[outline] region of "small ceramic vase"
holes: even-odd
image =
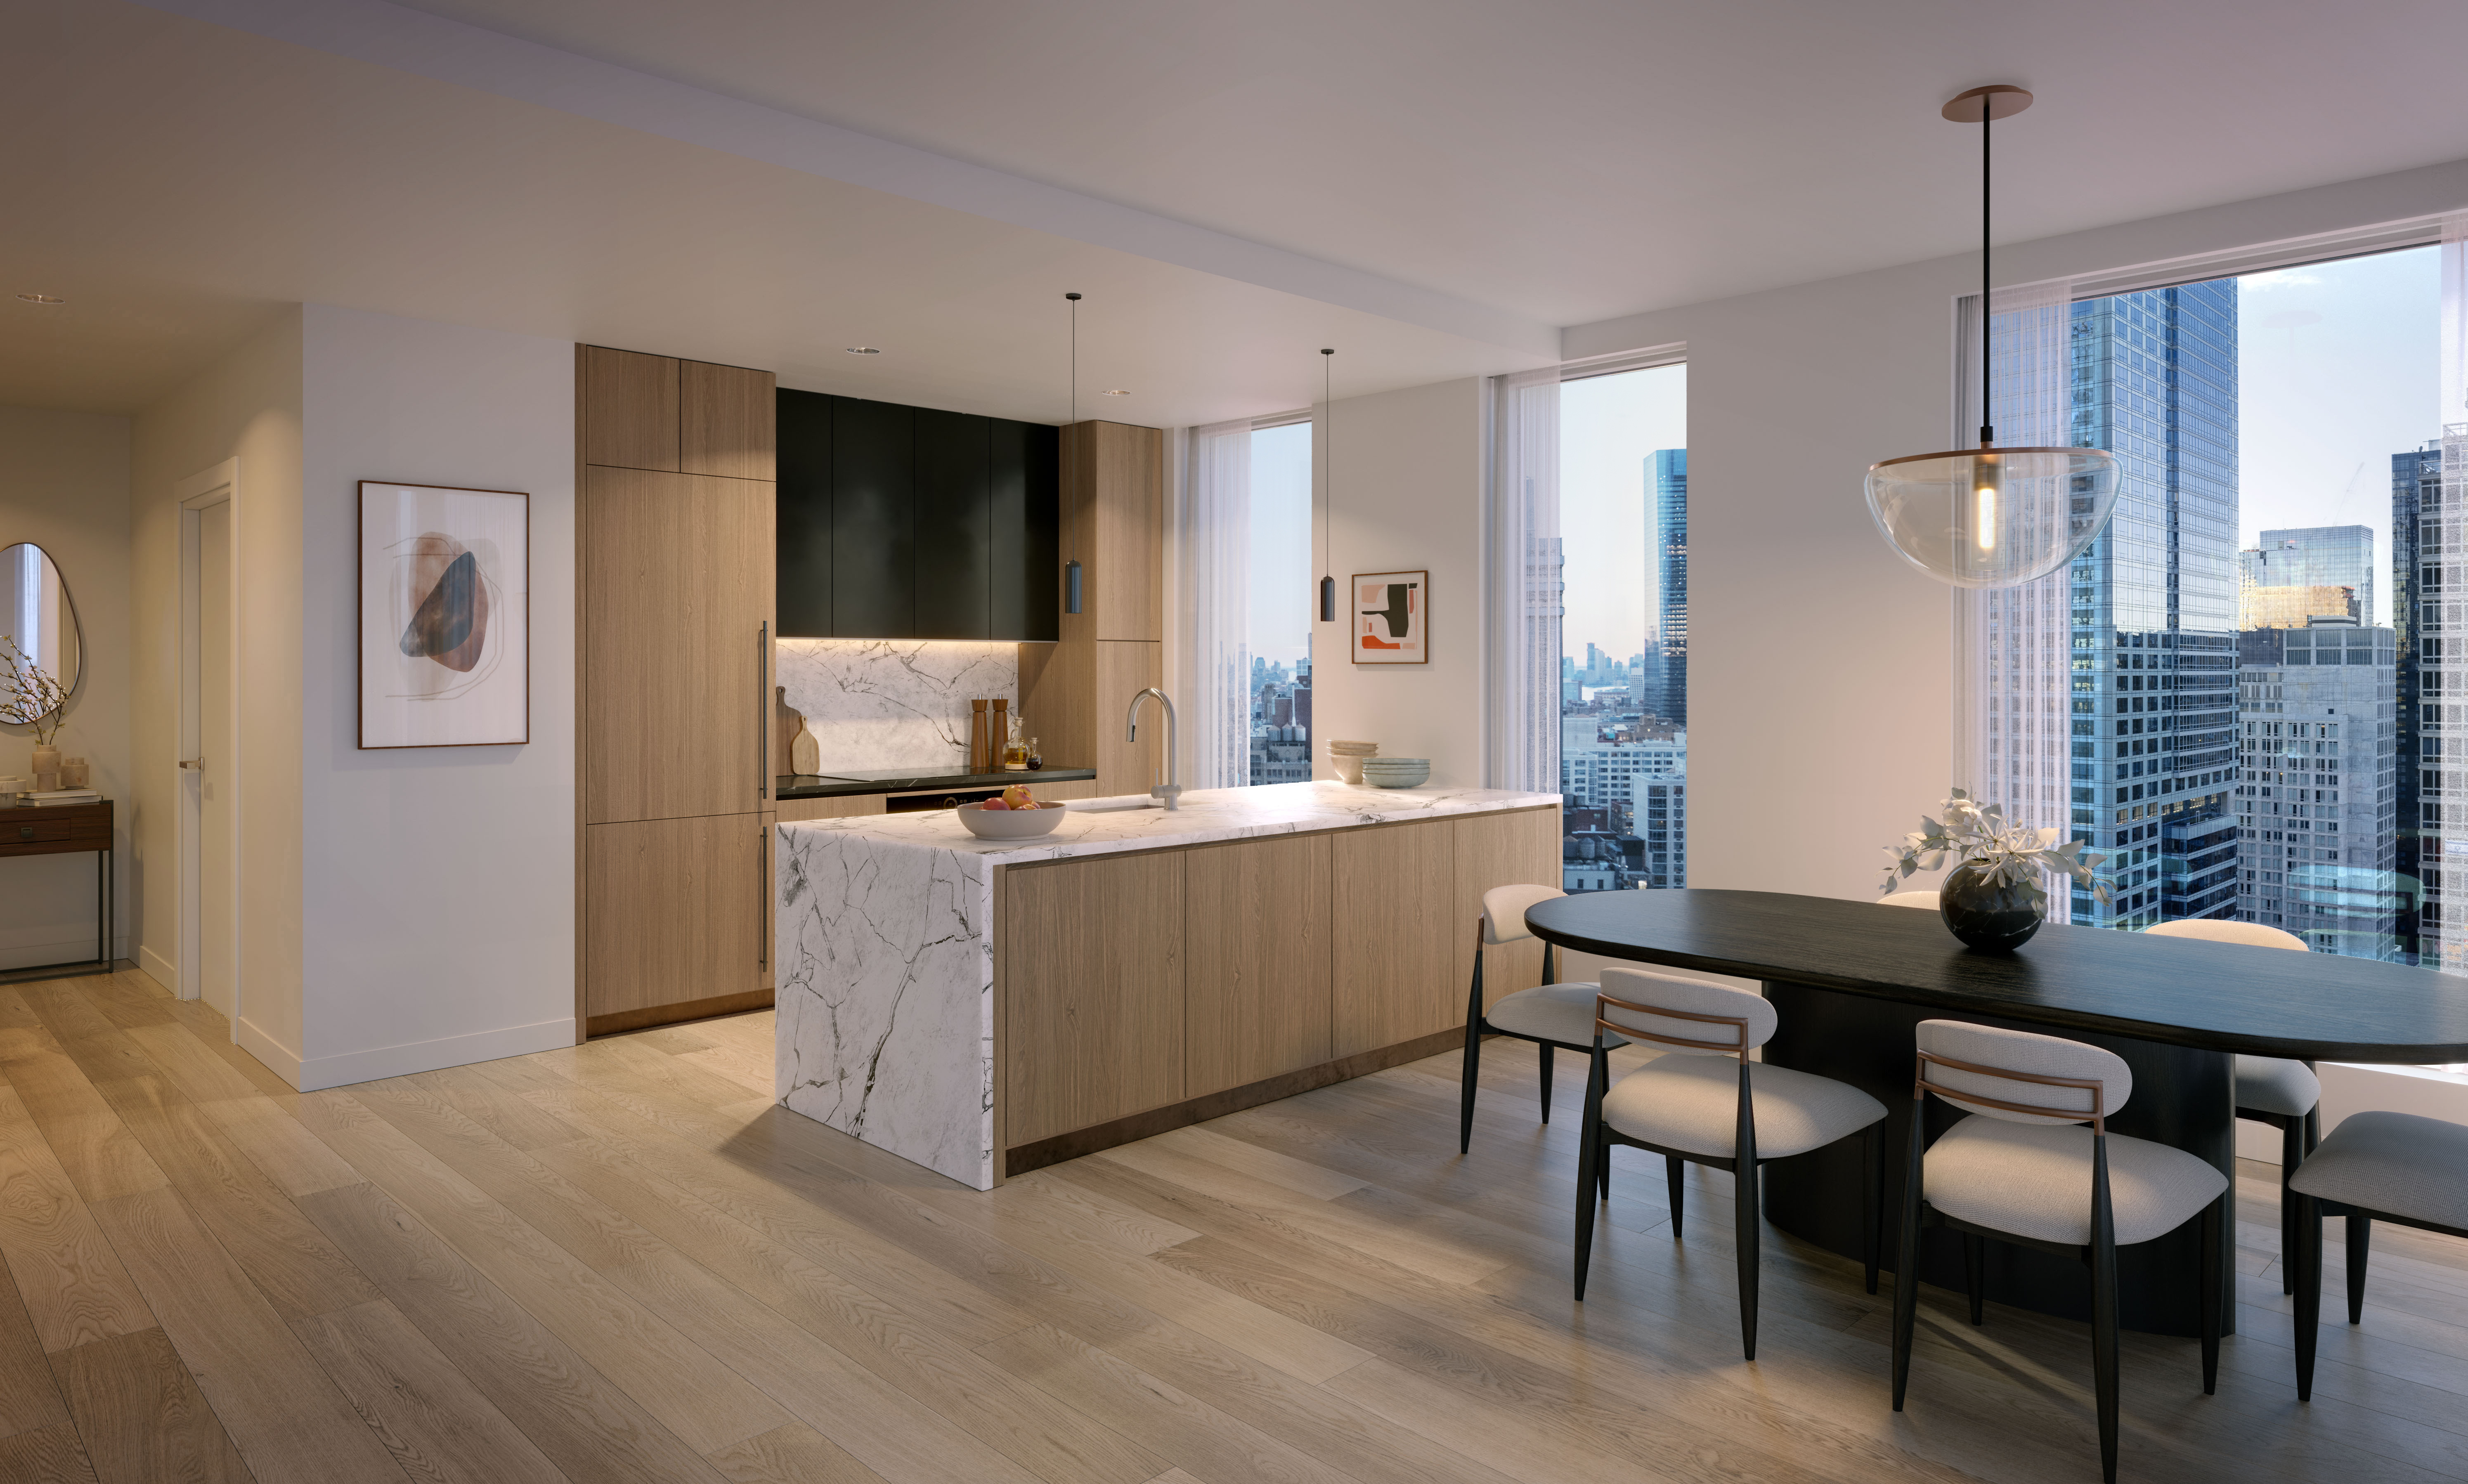
[[[2024,879],[2000,886],[1977,862],[1965,861],[1947,875],[1940,891],[1940,913],[1946,925],[1955,937],[1975,949],[1997,952],[2011,951],[2032,937],[2045,919],[2045,897],[2032,892],[2032,883]]]
[[[59,788],[60,753],[57,745],[39,744],[34,748],[31,771],[34,775],[35,791],[51,791]]]

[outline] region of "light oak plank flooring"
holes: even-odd
[[[770,1106],[768,1012],[304,1097],[242,1054],[216,1014],[127,974],[0,988],[0,1481],[197,1479],[756,1484],[1149,1484],[1703,1481],[2065,1484],[2096,1476],[2086,1332],[2004,1308],[1972,1329],[1956,1294],[1924,1290],[1909,1410],[1886,1404],[1890,1292],[1864,1294],[1854,1264],[1769,1233],[1759,1362],[1738,1359],[1728,1178],[1691,1173],[1687,1221],[1675,1241],[1657,1161],[1619,1155],[1587,1305],[1569,1302],[1567,1261],[1582,1069],[1562,1065],[1549,1126],[1539,1123],[1535,1061],[1521,1045],[1486,1056],[1473,1150],[1456,1153],[1457,1062],[1446,1055],[971,1191]],[[2468,1243],[2378,1228],[2365,1323],[2349,1328],[2334,1292],[2312,1404],[2294,1401],[2292,1304],[2280,1294],[2274,1171],[2244,1165],[2238,1190],[2239,1334],[2224,1345],[2219,1395],[2203,1398],[2192,1341],[2123,1336],[2124,1477],[2259,1484],[2468,1479]],[[2343,1262],[2335,1222],[2325,1265],[2336,1286]]]

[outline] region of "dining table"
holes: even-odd
[[[1954,938],[1935,911],[1779,892],[1687,888],[1571,894],[1538,903],[1525,916],[1532,932],[1557,947],[1633,964],[1755,979],[1777,1011],[1779,1028],[1759,1053],[1766,1062],[1850,1083],[1887,1107],[1884,1247],[1889,1266],[1897,1247],[1906,1148],[1914,1105],[1915,1028],[1923,1019],[1947,1018],[2065,1037],[2114,1051],[2130,1067],[2134,1084],[2125,1106],[2106,1121],[2110,1131],[2179,1147],[2234,1178],[2233,1060],[2237,1055],[2368,1063],[2423,1064],[2468,1061],[2468,982],[2424,968],[2368,959],[2049,923],[2013,951],[1977,951]],[[1847,1140],[1765,1167],[1764,1211],[1776,1228],[1856,1261],[1862,1249],[1861,1141]],[[2166,1236],[2118,1250],[2119,1323],[2130,1329],[2180,1336],[2199,1334],[2202,1222],[2190,1222]],[[1991,1243],[1982,1277],[1989,1300],[2077,1320],[2090,1317],[2088,1270],[2052,1253]],[[1951,1229],[1923,1233],[1921,1279],[1958,1290],[1966,1285],[1961,1242]],[[2234,1222],[2221,1222],[2221,1313],[2234,1331]],[[1931,1137],[1965,1115],[1933,1099],[1926,1110]]]

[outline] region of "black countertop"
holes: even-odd
[[[949,789],[953,790],[995,788],[1012,785],[1092,781],[1096,776],[1093,769],[1048,766],[1038,770],[981,773],[857,769],[844,775],[782,775],[775,780],[774,798],[790,799]]]

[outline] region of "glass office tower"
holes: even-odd
[[[2421,517],[2432,512],[2439,532],[2442,482],[2442,443],[2435,441],[2391,456],[2392,624],[2396,641],[2395,704],[2397,770],[2395,871],[2411,883],[2423,882],[2423,896],[2405,902],[2397,923],[2398,950],[2405,963],[2434,958],[2423,939],[2423,918],[2432,917],[2437,935],[2442,927],[2440,786],[2442,769],[2439,682],[2428,683],[2426,640],[2432,638],[2439,654],[2443,563],[2439,537],[2433,543],[2435,560],[2426,563]]]
[[[2359,621],[2369,628],[2379,624],[2381,616],[2375,609],[2372,528],[2362,524],[2325,527],[2266,530],[2259,534],[2257,547],[2241,554],[2242,581],[2251,587],[2346,587],[2354,593]],[[2294,627],[2304,627],[2301,617]]]
[[[2101,856],[2114,897],[2105,904],[2077,889],[2071,903],[2074,923],[2133,929],[2178,918],[2230,916],[2236,907],[2238,840],[2228,806],[2235,780],[2238,562],[2238,285],[2228,279],[2077,302],[2071,318],[2072,442],[2113,450],[2120,466],[2120,491],[2112,522],[2070,570],[2072,831]]]
[[[1657,565],[1659,590],[1659,714],[1672,725],[1684,727],[1687,720],[1688,605],[1687,600],[1687,449],[1656,450],[1650,465],[1654,516],[1651,558]]]

